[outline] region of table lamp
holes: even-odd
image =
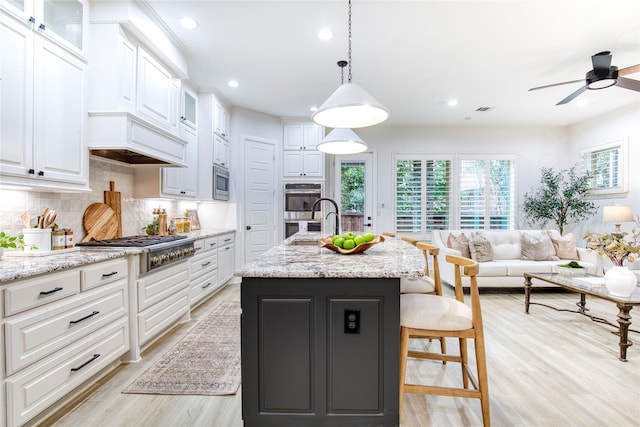
[[[603,206],[603,221],[608,222],[615,222],[615,232],[611,235],[617,236],[621,236],[622,234],[620,227],[622,222],[628,222],[633,221],[633,215],[632,206],[628,205],[621,206],[619,205],[612,206]]]

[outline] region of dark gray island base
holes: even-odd
[[[400,277],[418,277],[424,270],[424,260],[419,250],[402,241],[388,241],[375,246],[363,254],[346,256],[332,253],[326,249],[291,243],[291,238],[235,273],[243,277],[241,286],[242,324],[242,410],[244,426],[399,426],[399,291]]]
[[[241,294],[242,308],[242,383],[243,417],[245,426],[395,426],[399,424],[398,409],[399,375],[399,279],[243,278]],[[354,327],[355,333],[345,328],[345,313],[359,315],[359,331]]]

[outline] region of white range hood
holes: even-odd
[[[155,167],[186,167],[186,141],[130,113],[124,112],[90,112],[88,116],[88,146],[90,155],[104,158],[129,165]]]

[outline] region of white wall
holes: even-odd
[[[377,183],[378,223],[377,232],[394,230],[394,156],[399,153],[473,154],[482,153],[499,153],[516,154],[517,174],[516,178],[517,194],[518,227],[529,228],[522,217],[520,210],[523,194],[538,186],[541,167],[566,168],[578,161],[570,158],[566,127],[406,127],[402,128],[379,126],[369,128],[357,129],[357,132],[377,154]]]
[[[635,216],[640,215],[640,101],[598,118],[586,121],[568,128],[569,152],[572,158],[579,158],[581,150],[598,146],[623,138],[628,139],[629,173],[628,177],[629,189],[627,195],[593,199],[600,208],[592,220],[576,228],[575,232],[580,238],[587,231],[597,232],[613,230],[613,224],[602,222],[602,206],[618,204],[623,205],[632,205]],[[622,223],[622,231],[630,231],[634,223]]]

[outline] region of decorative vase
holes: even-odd
[[[618,297],[629,297],[635,289],[637,285],[637,279],[634,273],[627,268],[622,266],[614,266],[605,273],[605,283],[610,295]]]

